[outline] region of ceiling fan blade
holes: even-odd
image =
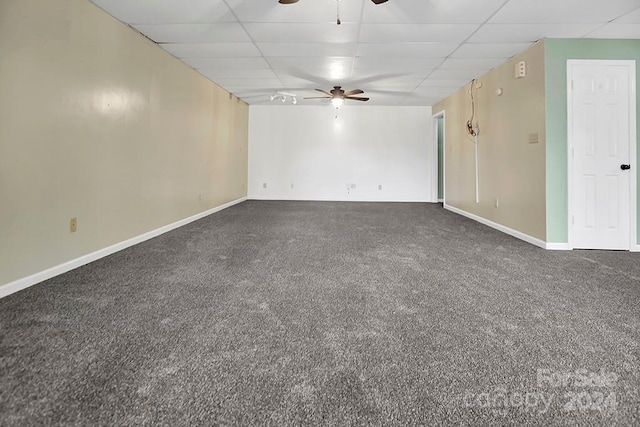
[[[325,94],[330,97],[333,96],[332,93],[330,93],[324,90],[320,89],[315,89],[315,90]]]
[[[299,1],[297,0],[279,0],[279,3],[282,4],[291,4],[296,3]]]
[[[372,2],[375,4],[379,4],[384,3],[388,0],[372,0]]]
[[[333,97],[328,96],[324,96],[322,97],[306,97],[302,99],[329,99]]]
[[[370,99],[367,97],[358,97],[346,96],[343,98],[351,100],[363,101],[367,101]]]
[[[364,91],[360,89],[355,89],[353,90],[345,91],[344,96],[349,96],[353,95],[362,94],[364,93]]]

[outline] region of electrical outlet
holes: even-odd
[[[382,189],[382,185],[378,185],[378,190],[381,191]]]
[[[290,186],[291,189],[294,189],[294,185],[293,182]]]
[[[262,188],[265,189],[267,188],[267,183],[265,183],[267,182],[263,183]]]
[[[524,61],[519,61],[519,62],[515,64],[515,78],[518,79],[526,77],[526,62]]]
[[[74,217],[70,219],[70,232],[73,233],[77,232],[77,219],[78,218]]]

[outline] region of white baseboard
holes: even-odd
[[[564,244],[553,243],[549,244],[539,239],[500,224],[494,222],[487,219],[452,206],[444,204],[444,208],[450,211],[461,215],[476,221],[507,234],[544,249],[562,250],[566,248],[559,246],[561,245],[568,246]],[[568,247],[566,247],[567,251]]]
[[[636,246],[631,246],[630,251],[631,252],[640,252],[640,245],[634,245]]]
[[[572,250],[568,243],[548,243],[547,241],[545,248],[549,250]]]
[[[277,198],[255,197],[248,197],[247,200],[264,201],[275,201],[298,202],[341,202],[374,203],[437,203],[429,200],[412,200],[406,199],[390,200],[362,199],[353,199],[309,198]]]
[[[0,286],[0,298],[4,297],[74,269],[112,254],[170,231],[207,216],[220,211],[247,200],[248,198],[244,197],[200,213],[126,240],[88,254],[21,279]]]

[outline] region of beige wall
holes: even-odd
[[[539,239],[546,241],[545,192],[545,92],[544,69],[544,43],[540,42],[478,79],[483,86],[475,91],[476,105],[476,119],[480,129],[479,138],[479,204],[475,199],[475,160],[473,139],[466,134],[466,122],[471,114],[471,102],[468,91],[469,85],[434,106],[433,113],[445,110],[445,195],[447,204]],[[514,75],[515,63],[526,60],[527,76],[517,80]],[[528,141],[531,133],[538,133],[540,142],[533,144]],[[500,97],[496,95],[497,88],[502,88],[503,93]],[[499,208],[495,207],[495,198],[499,199]]]
[[[86,0],[1,0],[0,9],[0,285],[19,279],[116,243],[242,197],[246,195],[248,106],[190,69],[132,30],[116,21]],[[78,233],[69,233],[70,217],[78,217]]]

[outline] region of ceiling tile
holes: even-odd
[[[267,57],[324,57],[328,56],[347,57],[351,57],[355,54],[356,44],[354,43],[265,43],[257,43],[258,49]]]
[[[627,14],[623,15],[615,20],[614,22],[617,23],[631,23],[640,24],[640,6],[639,8],[632,11]]]
[[[395,0],[376,6],[366,1],[363,19],[363,23],[484,23],[506,0],[484,0],[480,1],[458,0]]]
[[[420,86],[423,87],[431,87],[435,86],[439,87],[460,88],[468,83],[468,79],[430,79],[430,78],[423,81]]]
[[[173,0],[93,0],[91,1],[120,20],[129,24],[207,23],[222,22],[238,22],[235,18],[223,0],[189,0],[188,6],[181,2]]]
[[[481,69],[453,70],[443,69],[439,69],[434,71],[430,74],[429,79],[466,79],[468,82],[475,78],[478,78],[486,73],[489,70]]]
[[[353,60],[351,57],[328,57],[306,58],[269,57],[267,59],[278,76],[284,79],[293,79],[304,80],[308,82],[328,82],[345,79],[349,77],[351,73]]]
[[[304,43],[310,42],[327,43],[352,43],[357,41],[358,37],[358,24],[343,23],[339,27],[333,23],[311,23],[307,24],[299,23],[246,23],[245,28],[251,39],[257,42],[274,42],[285,43],[289,42]]]
[[[358,45],[357,52],[357,57],[375,57],[394,58],[405,57],[409,58],[440,57],[446,57],[459,45],[450,43],[391,43],[362,43]]]
[[[222,23],[218,24],[177,24],[155,25],[135,25],[135,28],[157,43],[169,42],[176,43],[224,42],[246,42],[250,41],[248,36],[240,24],[236,23]]]
[[[528,43],[465,43],[459,47],[456,51],[452,53],[451,57],[456,58],[502,58],[506,59],[527,49],[532,44]]]
[[[253,58],[184,58],[183,61],[192,67],[198,69],[202,69],[206,68],[213,69],[227,69],[231,70],[248,69],[270,69],[269,64],[261,57],[257,57]]]
[[[205,76],[215,81],[220,81],[223,79],[277,79],[277,77],[273,71],[269,69],[219,69],[202,68],[197,70]]]
[[[440,65],[439,69],[466,69],[470,68],[481,69],[491,69],[499,65],[504,62],[504,58],[449,58]]]
[[[216,57],[220,58],[229,57],[254,57],[261,56],[260,52],[253,43],[245,42],[240,42],[236,43],[173,43],[161,44],[161,47],[178,58],[195,58]]]
[[[375,73],[379,71],[392,72],[397,75],[401,75],[409,73],[424,73],[436,68],[443,62],[444,58],[394,58],[393,60],[383,57],[357,57],[354,62],[354,67],[368,73]]]
[[[478,24],[460,24],[456,25],[450,24],[363,24],[361,29],[360,38],[360,42],[450,42],[461,42],[465,40],[478,28]]]
[[[241,87],[244,92],[251,90],[270,90],[273,88],[281,88],[282,86],[280,80],[272,77],[270,78],[221,78],[214,79],[218,84],[226,88],[233,88],[237,89]]]
[[[282,83],[283,87],[288,88],[294,88],[309,87],[318,86],[329,87],[335,82],[322,79],[318,81],[317,79],[310,80],[298,77],[292,76],[286,73],[276,72],[279,78]]]
[[[588,37],[597,38],[620,39],[640,39],[640,25],[636,24],[632,24],[610,23],[588,34]]]
[[[351,80],[355,84],[369,88],[372,90],[391,90],[395,91],[400,90],[412,90],[421,84],[424,79],[423,75],[416,75],[418,74],[396,76],[383,74],[378,74],[363,76],[355,72]]]
[[[600,24],[486,24],[479,29],[475,34],[469,38],[468,42],[473,43],[509,43],[534,42],[543,38],[579,38],[602,25]]]
[[[440,87],[430,87],[422,86],[415,89],[412,93],[413,96],[425,97],[430,98],[436,98],[441,99],[457,91],[460,88]]]
[[[353,61],[353,57],[295,57],[291,58],[285,57],[267,57],[266,60],[274,70],[295,71],[306,71],[310,72],[319,71],[326,73],[338,72],[343,74],[345,70],[351,71]]]
[[[405,106],[430,106],[440,101],[442,98],[421,97],[409,95],[408,97],[404,99],[400,105]]]
[[[490,19],[488,23],[531,23],[535,24],[552,23],[589,23],[608,22],[637,8],[639,0],[561,0],[537,0],[533,1],[521,0],[510,0],[503,8]]]

